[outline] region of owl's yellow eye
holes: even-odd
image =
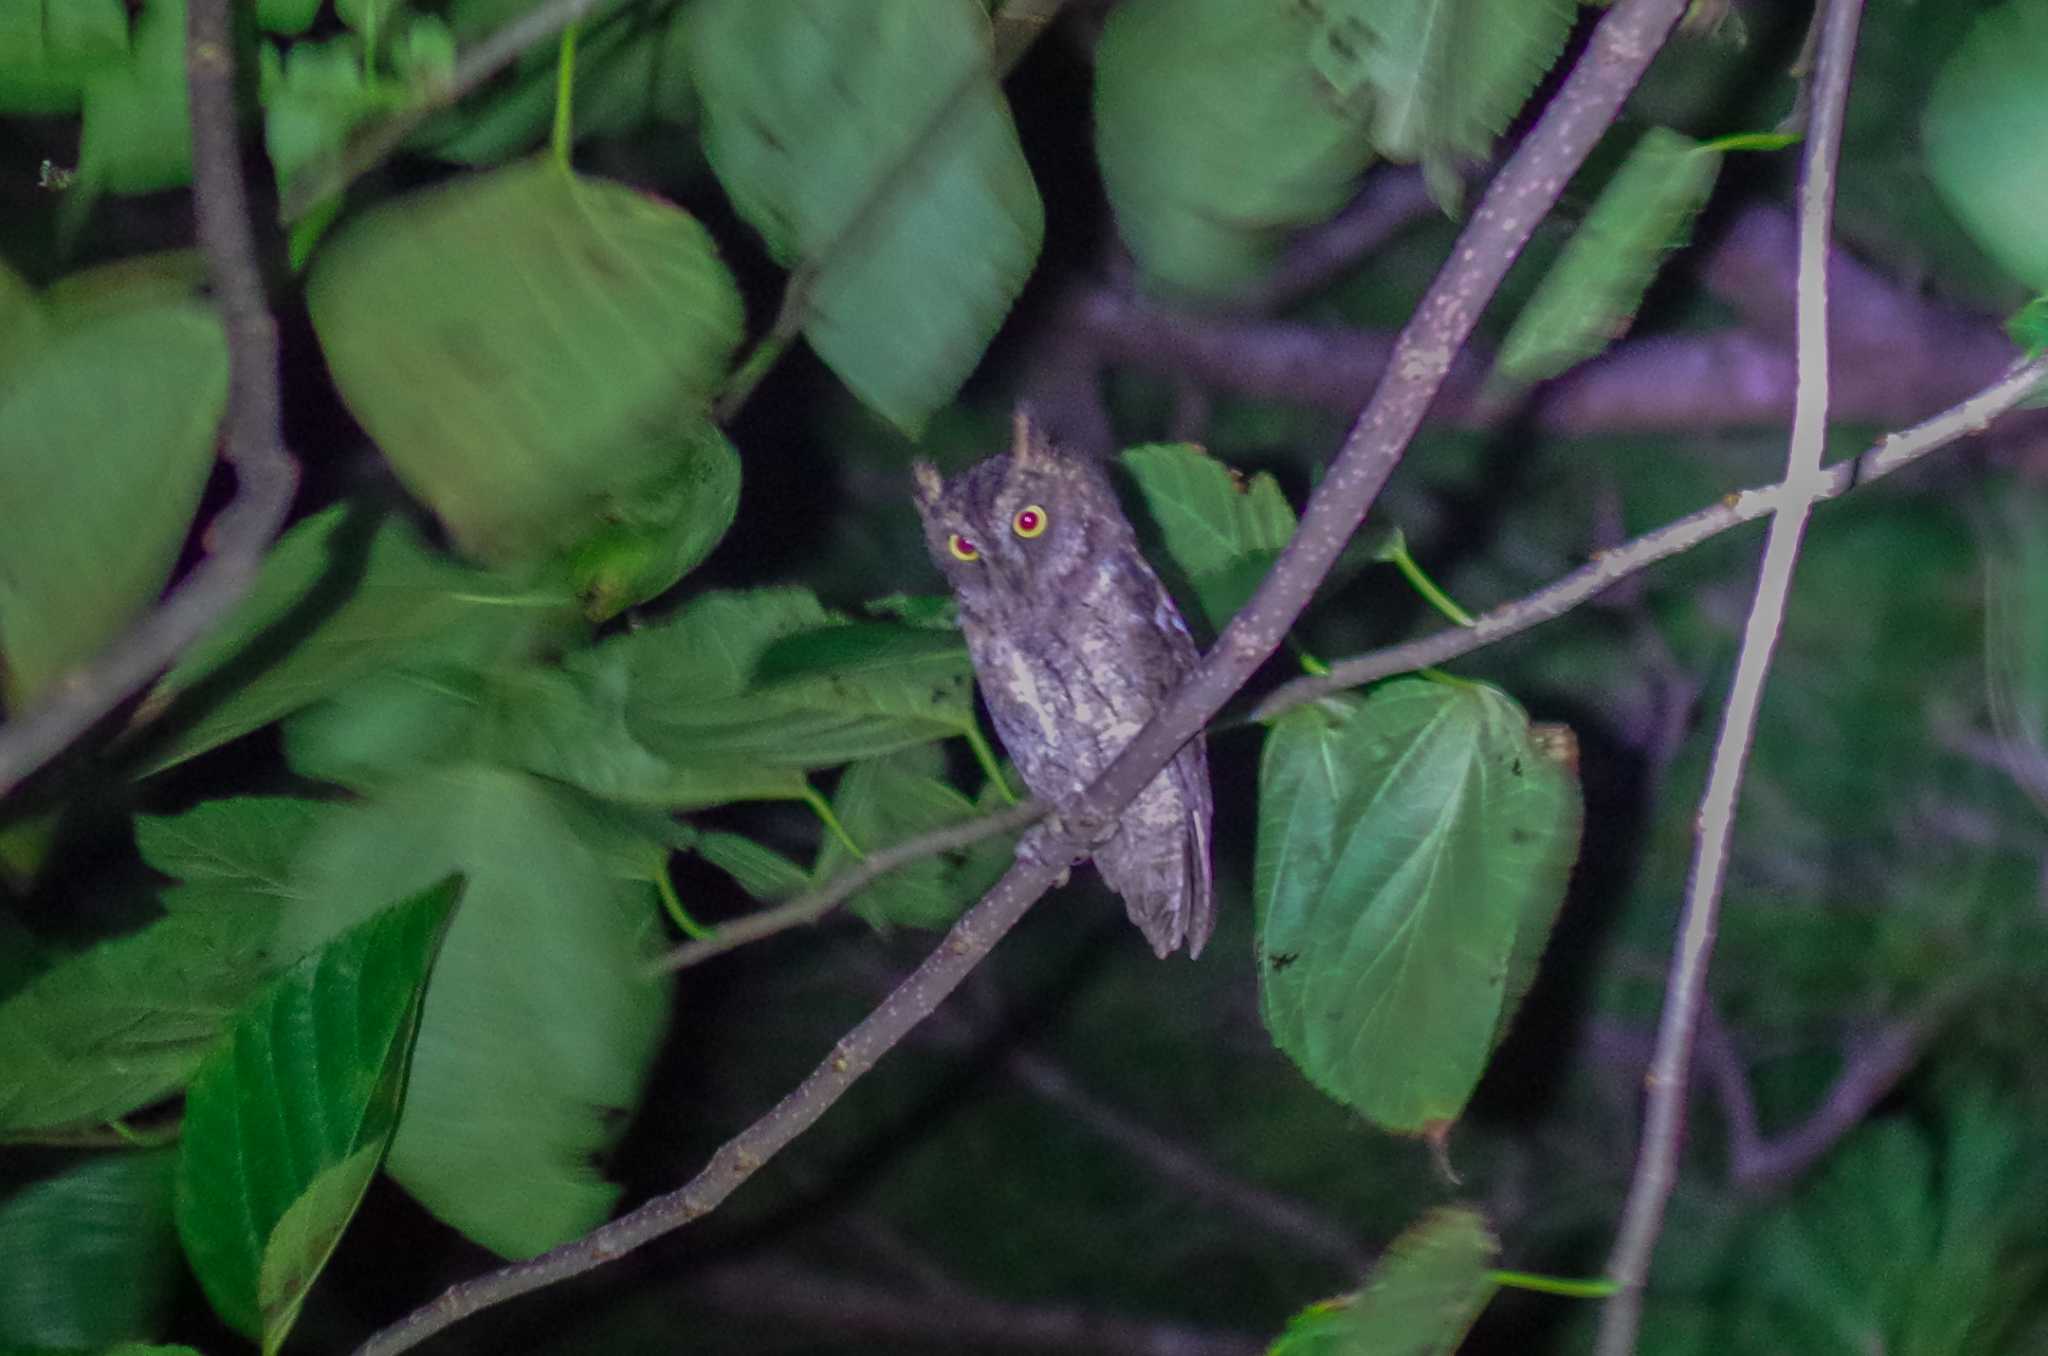
[[[980,551],[973,542],[958,533],[951,533],[948,538],[948,547],[951,554],[960,561],[973,561],[979,558]]]
[[[1047,528],[1048,518],[1044,508],[1034,504],[1020,509],[1013,518],[1013,529],[1018,536],[1024,538],[1034,538],[1042,534]]]

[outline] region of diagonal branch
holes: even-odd
[[[1397,343],[1394,361],[1303,514],[1298,530],[1267,579],[1198,666],[1105,772],[1059,815],[1028,835],[1013,866],[983,900],[962,917],[916,971],[844,1037],[802,1083],[765,1115],[726,1142],[693,1180],[570,1244],[462,1283],[369,1339],[356,1356],[394,1356],[473,1312],[604,1264],[706,1214],[809,1126],[960,983],[1070,863],[1082,859],[1101,832],[1272,653],[1333,565],[1398,459],[1484,307],[1536,226],[1611,122],[1685,8],[1685,0],[1621,0],[1600,20],[1583,55],[1487,193]]]
[[[236,475],[236,495],[205,531],[206,558],[157,606],[84,667],[53,684],[39,704],[0,727],[0,797],[7,794],[168,665],[243,596],[254,582],[265,550],[280,529],[296,488],[299,470],[282,443],[276,326],[267,308],[241,169],[230,0],[189,0],[187,30],[187,59],[193,145],[194,203],[198,239],[206,260],[229,349],[230,379],[223,453]]]
[[[1745,489],[1611,550],[1600,552],[1591,563],[1530,594],[1480,615],[1470,627],[1449,629],[1329,664],[1329,673],[1298,678],[1270,693],[1251,713],[1255,720],[1269,721],[1295,707],[1330,693],[1454,659],[1563,615],[1621,581],[1735,527],[1769,516],[1783,500],[1781,486]],[[1999,380],[1956,405],[1905,430],[1889,434],[1857,457],[1838,462],[1824,472],[1812,496],[1817,502],[1838,498],[1963,438],[1983,432],[1993,419],[2015,407],[2048,380],[2048,355],[2012,366]]]
[[[1830,0],[1823,16],[1813,86],[1813,108],[1800,191],[1800,279],[1797,320],[1798,394],[1779,509],[1772,518],[1757,585],[1699,812],[1695,851],[1650,1072],[1642,1143],[1607,1273],[1620,1287],[1603,1310],[1596,1349],[1600,1356],[1629,1356],[1635,1349],[1647,1276],[1676,1174],[1693,1049],[1714,937],[1736,805],[1806,523],[1824,483],[1821,468],[1828,412],[1827,247],[1831,230],[1835,175],[1862,0]]]

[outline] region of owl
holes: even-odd
[[[916,498],[930,553],[950,585],[981,691],[1003,742],[1032,793],[1056,806],[1069,802],[1111,763],[1199,658],[1196,646],[1175,604],[1143,556],[1106,476],[1093,462],[1056,449],[1020,411],[1012,448],[945,482],[928,463],[915,466]],[[1095,865],[1160,958],[1185,945],[1197,956],[1213,930],[1214,913],[1210,843],[1212,799],[1203,740],[1197,735],[1123,811],[1112,836],[1094,852]]]

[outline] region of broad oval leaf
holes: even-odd
[[[1127,449],[1119,459],[1136,481],[1171,559],[1188,581],[1213,629],[1220,630],[1249,598],[1294,533],[1297,518],[1274,477],[1262,471],[1248,480],[1198,447],[1188,444],[1155,444]]]
[[[11,0],[0,7],[0,52],[7,56],[0,64],[0,114],[62,114],[78,110],[83,82],[94,73],[126,64],[130,24],[122,0]]]
[[[329,367],[345,400],[409,486],[437,512],[466,550],[497,563],[540,558],[573,547],[653,488],[672,486],[700,456],[717,457],[720,445],[700,428],[742,330],[742,301],[707,232],[690,214],[619,184],[578,177],[544,161],[466,177],[379,208],[339,229],[310,270],[307,300]],[[724,496],[682,503],[681,514],[730,515]]]
[[[866,853],[886,848],[918,834],[964,822],[987,812],[939,777],[944,764],[936,749],[918,748],[855,763],[841,776],[832,805],[845,831]],[[982,842],[964,851],[938,855],[904,865],[849,898],[845,907],[874,926],[947,927],[994,883],[1010,860],[1015,834]],[[836,836],[827,834],[813,876],[820,886],[855,865],[852,856]]]
[[[377,914],[292,965],[239,1015],[227,1037],[195,1074],[188,1094],[177,1169],[176,1220],[187,1255],[217,1313],[274,1353],[367,1188],[397,1122],[427,977],[461,886],[452,880]]]
[[[172,1151],[99,1153],[71,1164],[55,1175],[22,1187],[0,1202],[0,1332],[6,1342],[41,1349],[88,1349],[157,1333],[181,1270],[171,1209]]]
[[[60,338],[14,372],[0,401],[0,504],[7,508],[0,549],[0,697],[17,709],[49,682],[94,654],[154,602],[175,564],[213,460],[214,432],[227,396],[227,352],[218,321],[196,305],[173,305],[113,316]]]
[[[1691,221],[1713,190],[1722,154],[1670,129],[1653,127],[1642,135],[1515,320],[1496,357],[1496,372],[1514,382],[1529,383],[1553,377],[1624,336],[1665,255],[1683,244]]]
[[[652,915],[652,891],[619,879],[610,864],[620,854],[615,831],[583,820],[590,812],[572,793],[504,768],[468,764],[420,770],[366,803],[342,809],[301,855],[295,877],[305,896],[281,929],[280,949],[314,944],[377,907],[376,903],[458,870],[468,879],[462,909],[449,932],[422,1015],[410,1090],[386,1168],[397,1181],[450,1226],[505,1256],[527,1257],[586,1231],[607,1216],[619,1193],[597,1170],[636,1103],[667,1014],[669,988],[644,974]]]
[[[1395,1239],[1357,1292],[1311,1306],[1292,1319],[1286,1332],[1269,1348],[1269,1356],[1446,1356],[1457,1349],[1498,1286],[1491,1273],[1498,1246],[1479,1213],[1464,1207],[1442,1207],[1430,1212]]]
[[[1310,60],[1318,25],[1308,6],[1221,0],[1126,0],[1111,11],[1096,49],[1095,112],[1097,155],[1122,236],[1153,283],[1198,297],[1226,297],[1261,277],[1297,228],[1325,219],[1342,205],[1374,156],[1362,117],[1343,110]]]
[[[1990,256],[2033,290],[2048,290],[2048,236],[2040,227],[2048,215],[2048,172],[2039,150],[2048,138],[2048,85],[2040,77],[2048,58],[2048,5],[2022,0],[1985,11],[1937,77],[1925,113],[1924,133],[1928,173],[1947,206]]]
[[[1390,683],[1363,700],[1345,699],[1308,706],[1283,717],[1269,733],[1263,756],[1255,882],[1262,1011],[1273,1038],[1321,1089],[1392,1131],[1424,1134],[1455,1120],[1475,1084],[1559,905],[1578,841],[1580,806],[1575,777],[1533,740],[1525,715],[1506,695],[1477,684],[1411,679]]]
[[[976,0],[921,0],[914,4],[847,4],[839,0],[705,0],[696,5],[690,44],[695,81],[702,97],[705,151],[735,205],[779,258],[815,270],[804,295],[804,333],[814,349],[864,402],[914,436],[931,413],[953,397],[1003,320],[1035,264],[1043,232],[1043,208],[989,62],[989,23]]]

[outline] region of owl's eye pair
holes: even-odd
[[[1020,537],[1028,539],[1043,535],[1049,521],[1046,511],[1040,505],[1026,505],[1014,515],[1012,523],[1013,531]],[[956,532],[948,536],[948,549],[954,557],[963,561],[972,561],[979,558],[980,550],[971,540]]]

